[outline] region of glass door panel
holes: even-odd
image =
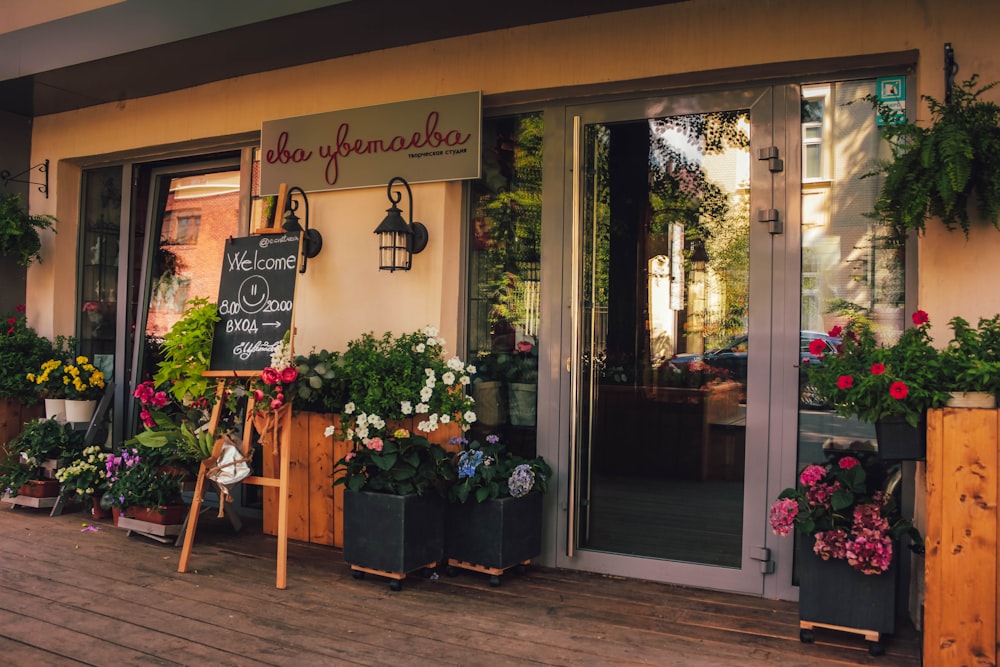
[[[578,359],[575,482],[569,546],[577,567],[751,592],[763,590],[763,578],[750,553],[764,542],[764,514],[760,507],[768,453],[769,333],[772,240],[767,225],[751,221],[751,208],[771,208],[772,175],[751,155],[771,142],[771,94],[761,92],[608,105],[580,110],[576,156],[578,300],[576,322]]]

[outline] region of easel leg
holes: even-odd
[[[187,519],[185,535],[181,554],[178,566],[178,572],[183,573],[187,571],[187,567],[193,545],[195,535],[200,514],[204,491],[204,485],[207,471],[204,461],[200,466],[192,502]]]
[[[285,589],[287,584],[287,551],[288,529],[288,486],[290,463],[291,435],[291,409],[285,409],[284,422],[280,437],[280,456],[278,516],[276,589]]]

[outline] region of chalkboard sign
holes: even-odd
[[[210,369],[214,371],[260,371],[270,365],[271,355],[291,327],[295,283],[299,258],[299,232],[232,238],[226,241],[217,306],[220,319],[215,328]]]

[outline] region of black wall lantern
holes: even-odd
[[[313,258],[318,255],[322,247],[322,235],[318,230],[309,228],[309,209],[308,200],[305,193],[301,188],[295,186],[288,189],[288,200],[283,218],[282,229],[287,232],[302,232],[302,258],[298,273],[305,273],[308,258]],[[304,231],[295,213],[298,209],[298,203],[292,198],[295,193],[299,194],[305,205],[305,226]]]
[[[374,231],[379,235],[379,269],[392,272],[396,270],[411,270],[412,255],[420,253],[427,246],[428,234],[426,227],[421,223],[412,221],[412,192],[406,180],[401,177],[392,177],[387,186],[387,196],[392,206],[386,210],[387,215]],[[405,189],[409,199],[409,221],[404,220],[397,205],[401,200],[402,192],[393,192],[393,185],[397,183],[401,184]]]

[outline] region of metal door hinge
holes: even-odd
[[[779,211],[776,209],[758,209],[758,221],[768,223],[770,234],[781,234],[783,231],[783,225],[780,219]]]
[[[775,570],[775,565],[771,558],[770,548],[758,547],[751,550],[750,558],[759,562],[759,565],[761,574],[773,574]]]
[[[783,172],[783,161],[779,156],[779,152],[777,146],[770,146],[759,149],[758,154],[758,159],[768,161],[768,170],[773,173]]]

